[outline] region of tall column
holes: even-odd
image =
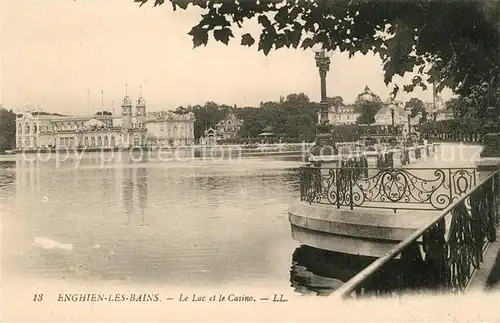
[[[327,72],[329,71],[330,62],[330,58],[326,54],[324,50],[320,52],[316,53],[315,58],[316,62],[316,66],[318,67],[320,77],[321,95],[321,101],[320,123],[328,122],[328,104],[327,100],[326,81]]]

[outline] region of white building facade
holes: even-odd
[[[177,114],[171,111],[162,111],[158,112],[154,112],[147,115],[147,123],[148,143],[153,146],[162,147],[173,147],[190,145],[194,145],[194,126],[195,118],[193,113],[181,114]]]
[[[16,120],[16,150],[75,148],[124,148],[141,146],[145,144],[147,130],[145,120],[146,106],[143,98],[139,96],[134,114],[132,110],[132,100],[127,95],[122,102],[122,116],[107,115],[75,116],[43,115],[32,113],[18,114]]]
[[[340,125],[355,124],[360,114],[361,113],[354,112],[354,106],[349,105],[338,107],[330,106],[328,110],[328,120],[330,124],[335,125]],[[321,117],[321,113],[318,113],[318,123],[320,123]]]
[[[74,148],[111,149],[120,148],[143,147],[151,144],[151,138],[157,138],[154,142],[157,146],[170,145],[177,146],[194,144],[194,117],[192,113],[184,115],[177,115],[170,111],[147,114],[145,101],[143,97],[138,98],[134,110],[131,98],[126,95],[121,104],[121,115],[62,116],[56,115],[44,115],[33,113],[18,114],[16,120],[16,150],[25,150]]]

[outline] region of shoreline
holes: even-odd
[[[5,153],[6,156],[24,154],[37,154],[62,153],[70,151],[79,152],[120,152],[143,151],[188,151],[192,150],[197,151],[204,151],[208,150],[217,151],[225,151],[234,149],[239,151],[248,152],[276,151],[285,150],[290,151],[297,148],[309,147],[313,145],[312,143],[297,143],[295,144],[283,144],[263,145],[255,147],[248,147],[244,145],[224,145],[202,146],[197,145],[195,146],[157,147],[118,147],[86,148],[78,147],[56,148],[24,149],[26,150],[15,150],[9,153]]]

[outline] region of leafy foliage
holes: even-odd
[[[371,93],[372,99],[368,100],[364,99],[362,94],[359,94],[356,99],[354,105],[354,112],[361,113],[357,120],[357,124],[371,124],[375,122],[375,116],[379,110],[383,107],[383,103],[381,99],[378,95]]]
[[[358,107],[356,110],[360,112],[360,114],[356,122],[359,124],[373,124],[375,121],[375,116],[377,113],[382,107],[383,103],[379,101],[363,101],[359,103],[358,102]]]
[[[331,106],[336,107],[340,107],[344,106],[344,99],[340,96],[334,96],[336,97],[328,98],[327,97],[327,101]]]
[[[362,132],[359,125],[352,124],[354,125],[336,125],[333,129],[333,133],[334,137],[337,142],[353,142],[359,140]]]
[[[266,128],[270,129],[279,136],[305,140],[312,140],[315,135],[316,114],[317,110],[314,103],[310,102],[308,96],[303,93],[291,94],[277,101],[261,102],[259,107],[242,107],[238,108],[223,104],[218,104],[214,102],[208,102],[203,105],[199,105],[184,107],[178,107],[174,112],[178,114],[185,114],[193,111],[196,120],[194,126],[195,139],[198,139],[204,135],[204,131],[211,127],[215,128],[217,124],[225,118],[231,112],[235,114],[238,119],[243,120],[238,135],[245,138],[256,138],[261,133],[267,131]]]
[[[476,118],[466,117],[462,117],[464,118],[459,118],[447,120],[437,121],[430,120],[423,123],[419,126],[419,131],[424,134],[449,134],[457,136],[467,136],[473,134],[479,134],[484,132],[484,128],[482,123]]]
[[[471,112],[467,110],[470,108],[467,103],[463,98],[459,97],[455,98],[452,98],[445,102],[446,110],[453,111],[454,117],[462,117]]]
[[[271,128],[279,136],[303,140],[311,140],[315,137],[316,115],[318,110],[315,104],[310,101],[306,94],[301,93],[299,94],[290,94],[284,99],[277,102],[261,102],[260,107],[252,110],[244,120],[240,130],[239,135],[243,137],[251,137],[255,138],[267,128]]]
[[[500,1],[494,0],[445,1],[440,0],[414,1],[321,0],[315,1],[287,0],[256,0],[232,1],[208,0],[170,0],[174,10],[178,8],[186,9],[191,5],[204,9],[199,22],[189,33],[193,38],[194,47],[206,45],[210,36],[226,44],[234,37],[232,30],[243,27],[244,21],[255,20],[263,27],[259,35],[243,34],[241,44],[245,46],[255,46],[266,55],[271,51],[285,47],[306,49],[321,43],[324,48],[354,54],[372,52],[380,56],[384,63],[385,81],[388,85],[395,75],[403,75],[409,72],[417,73],[410,84],[404,85],[403,90],[410,92],[416,87],[426,88],[426,83],[437,81],[439,92],[446,86],[463,95],[467,95],[473,86],[486,82],[492,90],[500,87],[498,62],[500,49]],[[154,6],[165,4],[165,0],[154,0]],[[142,5],[149,0],[134,0]],[[400,90],[395,85],[393,94]]]
[[[114,115],[109,111],[99,111],[94,115]]]
[[[425,105],[423,101],[417,98],[411,98],[407,103],[406,101],[405,107],[407,107],[411,109],[410,118],[414,118],[420,113],[422,117],[421,121],[422,119],[424,122],[427,118],[427,113],[425,107]]]
[[[179,114],[186,114],[190,112],[193,112],[195,118],[194,127],[194,134],[196,140],[204,135],[204,131],[209,129],[210,127],[215,128],[218,123],[223,120],[232,109],[232,107],[224,104],[220,105],[214,102],[206,102],[203,106],[199,105],[184,107],[179,107],[173,112]]]
[[[33,114],[32,115],[36,116],[37,115],[47,115],[60,116],[64,116],[64,114],[56,113],[52,113],[41,111],[36,111],[31,113]]]
[[[15,147],[16,125],[15,120],[17,115],[11,111],[9,111],[2,107],[0,107],[0,153],[2,153],[6,150],[14,149]]]

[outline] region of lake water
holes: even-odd
[[[278,156],[231,159],[191,159],[163,161],[131,157],[101,159],[99,153],[84,155],[80,161],[56,159],[28,161],[21,155],[0,159],[0,212],[2,219],[2,271],[36,279],[76,281],[80,282],[159,283],[177,286],[257,285],[262,286],[269,284],[302,293],[328,294],[368,264],[365,260],[355,261],[309,247],[300,247],[291,237],[287,209],[299,197],[296,167],[300,165],[300,156]]]

